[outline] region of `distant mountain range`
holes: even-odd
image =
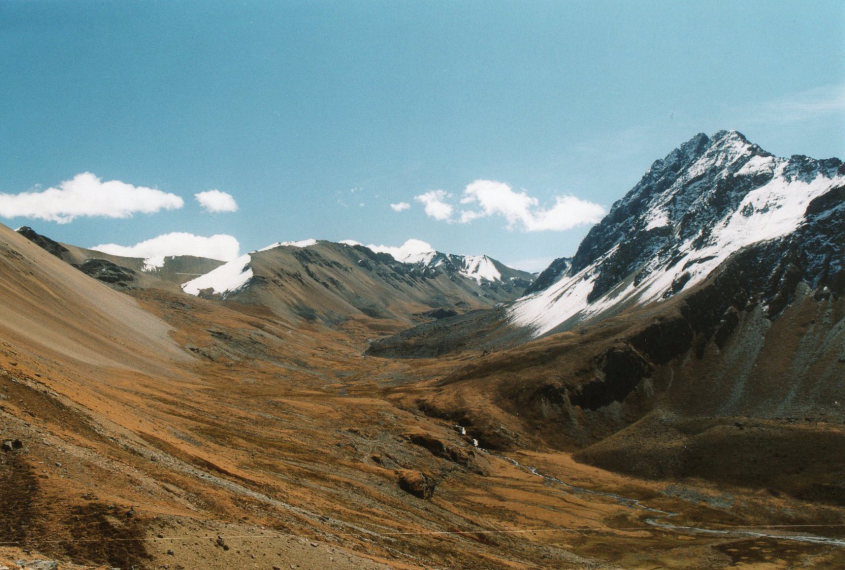
[[[295,319],[316,320],[335,324],[350,318],[396,319],[411,324],[432,315],[457,319],[438,324],[436,333],[427,324],[418,331],[427,341],[436,343],[438,352],[486,344],[484,339],[495,337],[494,346],[565,330],[690,291],[742,254],[768,282],[788,274],[815,289],[826,287],[839,291],[843,288],[842,201],[845,168],[839,159],[816,160],[803,156],[776,158],[735,131],[721,131],[710,137],[700,133],[655,163],[642,178],[587,235],[573,257],[560,257],[538,276],[513,269],[485,255],[471,256],[440,253],[423,241],[411,239],[399,247],[365,245],[349,240],[338,243],[314,240],[279,242],[226,263],[187,256],[166,258],[162,265],[151,267],[145,260],[115,256],[56,242],[24,226],[19,232],[60,258],[96,278],[118,288],[178,287],[189,294],[270,307],[275,313]],[[782,308],[790,295],[769,283],[759,294],[772,315]],[[430,353],[417,350],[418,335],[412,330],[402,333],[402,339],[387,340],[392,354],[401,355],[401,346],[413,338],[416,356]],[[502,334],[499,327],[520,329],[526,332]],[[469,311],[484,308],[496,311],[463,316]]]
[[[121,257],[57,242],[24,226],[18,232],[50,252],[95,278],[119,289],[156,287],[169,290],[180,289],[192,295],[270,307],[277,314],[293,319],[339,324],[350,318],[391,319],[412,323],[494,306],[521,296],[534,280],[533,274],[508,267],[487,255],[467,256],[438,252],[425,242],[412,239],[399,247],[365,246],[353,241],[338,243],[312,239],[293,242],[279,242],[226,263],[189,256],[166,257],[162,266],[151,266],[145,259]]]
[[[421,242],[410,242],[392,253],[384,253],[358,244],[309,240],[302,242],[278,244],[243,256],[181,286],[189,294],[267,306],[277,314],[338,324],[349,318],[399,319],[411,323],[415,315],[450,315],[494,305],[520,297],[533,280],[532,274],[510,268],[486,256],[464,256],[437,252]]]

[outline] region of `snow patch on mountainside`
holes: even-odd
[[[667,211],[661,208],[656,208],[650,212],[647,218],[646,228],[645,226],[646,231],[670,225],[670,219]]]
[[[804,219],[804,214],[810,202],[830,190],[834,184],[830,179],[821,176],[808,183],[796,180],[789,184],[782,176],[784,164],[780,164],[778,175],[769,183],[747,194],[736,210],[721,220],[715,227],[705,245],[695,248],[693,239],[686,240],[677,250],[684,256],[676,263],[655,272],[637,287],[630,286],[624,295],[628,296],[637,293],[637,301],[643,304],[661,299],[670,289],[677,278],[686,271],[688,279],[676,292],[687,289],[703,280],[733,253],[749,245],[785,236],[795,231]]]
[[[540,335],[575,317],[585,318],[606,311],[613,303],[613,298],[590,304],[587,298],[594,287],[597,276],[596,266],[616,252],[616,247],[592,265],[570,277],[565,277],[547,289],[536,294],[525,297],[517,301],[510,311],[510,318],[514,324],[533,328],[536,335]]]
[[[485,255],[477,256],[465,256],[463,261],[462,268],[459,272],[462,276],[475,280],[479,285],[483,280],[490,281],[500,281],[502,276],[491,259]]]
[[[249,265],[251,258],[248,253],[238,258],[222,265],[208,273],[181,285],[182,290],[186,293],[197,296],[202,291],[211,290],[212,293],[224,296],[237,291],[246,285],[253,276],[253,272]]]
[[[754,156],[745,163],[745,164],[737,173],[738,176],[752,175],[765,172],[771,172],[779,162],[774,156]]]

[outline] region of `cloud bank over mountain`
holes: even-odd
[[[162,265],[166,256],[190,255],[225,261],[230,261],[238,257],[240,249],[240,245],[237,239],[231,235],[219,234],[206,237],[184,232],[172,232],[149,239],[130,246],[126,246],[112,243],[98,245],[91,248],[108,254],[129,257],[138,257],[146,259],[148,265],[157,267]]]
[[[479,219],[499,216],[505,219],[507,229],[527,232],[550,231],[565,231],[579,226],[593,224],[599,222],[606,212],[603,206],[571,195],[560,195],[555,197],[554,204],[549,207],[543,207],[539,198],[530,195],[525,191],[514,191],[509,184],[500,181],[479,179],[467,185],[457,206],[452,203],[453,195],[444,190],[434,190],[415,196],[415,200],[424,205],[426,215],[436,220],[454,223],[467,224]]]

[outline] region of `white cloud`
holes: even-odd
[[[539,199],[528,194],[524,191],[515,191],[506,183],[490,180],[476,180],[467,186],[460,201],[465,208],[458,213],[457,221],[461,223],[469,223],[477,219],[501,215],[506,221],[509,230],[519,229],[526,232],[544,231],[564,231],[580,225],[598,223],[606,212],[601,205],[569,195],[557,196],[553,205],[548,208],[541,207]],[[454,207],[445,201],[449,196],[444,190],[434,190],[415,198],[426,205],[426,214],[438,220],[452,221]]]
[[[454,210],[454,206],[444,201],[450,196],[445,190],[433,190],[417,196],[414,198],[425,206],[425,213],[429,216],[437,220],[444,221],[450,220]]]
[[[213,213],[228,212],[234,212],[238,210],[238,206],[233,196],[228,193],[215,189],[201,192],[194,195],[196,199],[205,211]]]
[[[398,203],[391,203],[390,205],[391,209],[395,211],[396,212],[401,212],[407,210],[411,208],[411,205],[407,202],[400,202]]]
[[[403,245],[397,247],[372,244],[365,246],[377,253],[388,253],[398,261],[405,263],[429,263],[437,253],[432,245],[422,240],[412,238],[405,241]]]
[[[533,211],[533,218],[526,221],[525,225],[526,231],[564,231],[578,226],[599,223],[606,213],[604,208],[598,204],[569,195],[555,197],[555,204],[550,208],[545,210],[541,209]]]
[[[103,244],[92,247],[91,249],[114,255],[127,257],[144,258],[148,266],[159,267],[163,265],[165,257],[171,256],[188,255],[203,257],[224,261],[230,261],[238,257],[240,248],[238,240],[234,236],[223,234],[218,234],[206,237],[183,232],[174,232],[155,237],[130,246],[126,246],[115,244]]]
[[[506,183],[488,180],[476,180],[466,187],[461,204],[477,204],[481,209],[476,211],[470,210],[462,212],[461,222],[466,223],[479,218],[500,215],[504,217],[507,221],[509,229],[514,229],[521,222],[527,227],[533,218],[532,209],[538,206],[539,200],[523,192],[515,192]]]
[[[104,182],[92,173],[83,172],[60,184],[42,191],[25,192],[17,194],[0,194],[0,216],[8,218],[21,217],[40,219],[62,223],[68,223],[79,217],[129,218],[135,213],[154,213],[164,209],[178,209],[184,207],[184,200],[179,196],[148,187],[136,186],[116,180]]]

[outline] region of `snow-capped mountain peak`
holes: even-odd
[[[780,238],[793,232],[805,221],[805,212],[812,201],[845,183],[845,169],[837,158],[819,161],[800,156],[789,159],[774,157],[735,131],[721,131],[710,137],[700,133],[661,160],[656,161],[638,184],[622,199],[615,203],[607,217],[590,231],[573,258],[571,266],[553,286],[517,301],[511,312],[513,323],[534,328],[537,334],[636,304],[643,304],[666,298],[689,288],[703,280],[735,251],[759,242]]]
[[[476,256],[466,256],[464,257],[460,274],[468,278],[475,279],[479,284],[483,281],[500,281],[502,276],[492,259],[483,254]]]
[[[376,253],[388,253],[396,260],[403,263],[416,265],[432,269],[447,266],[457,271],[459,275],[476,281],[479,285],[483,282],[495,282],[503,280],[502,271],[505,267],[486,255],[468,255],[446,254],[437,251],[427,242],[416,239],[409,239],[401,246],[395,247],[380,245],[371,245],[365,246]]]

